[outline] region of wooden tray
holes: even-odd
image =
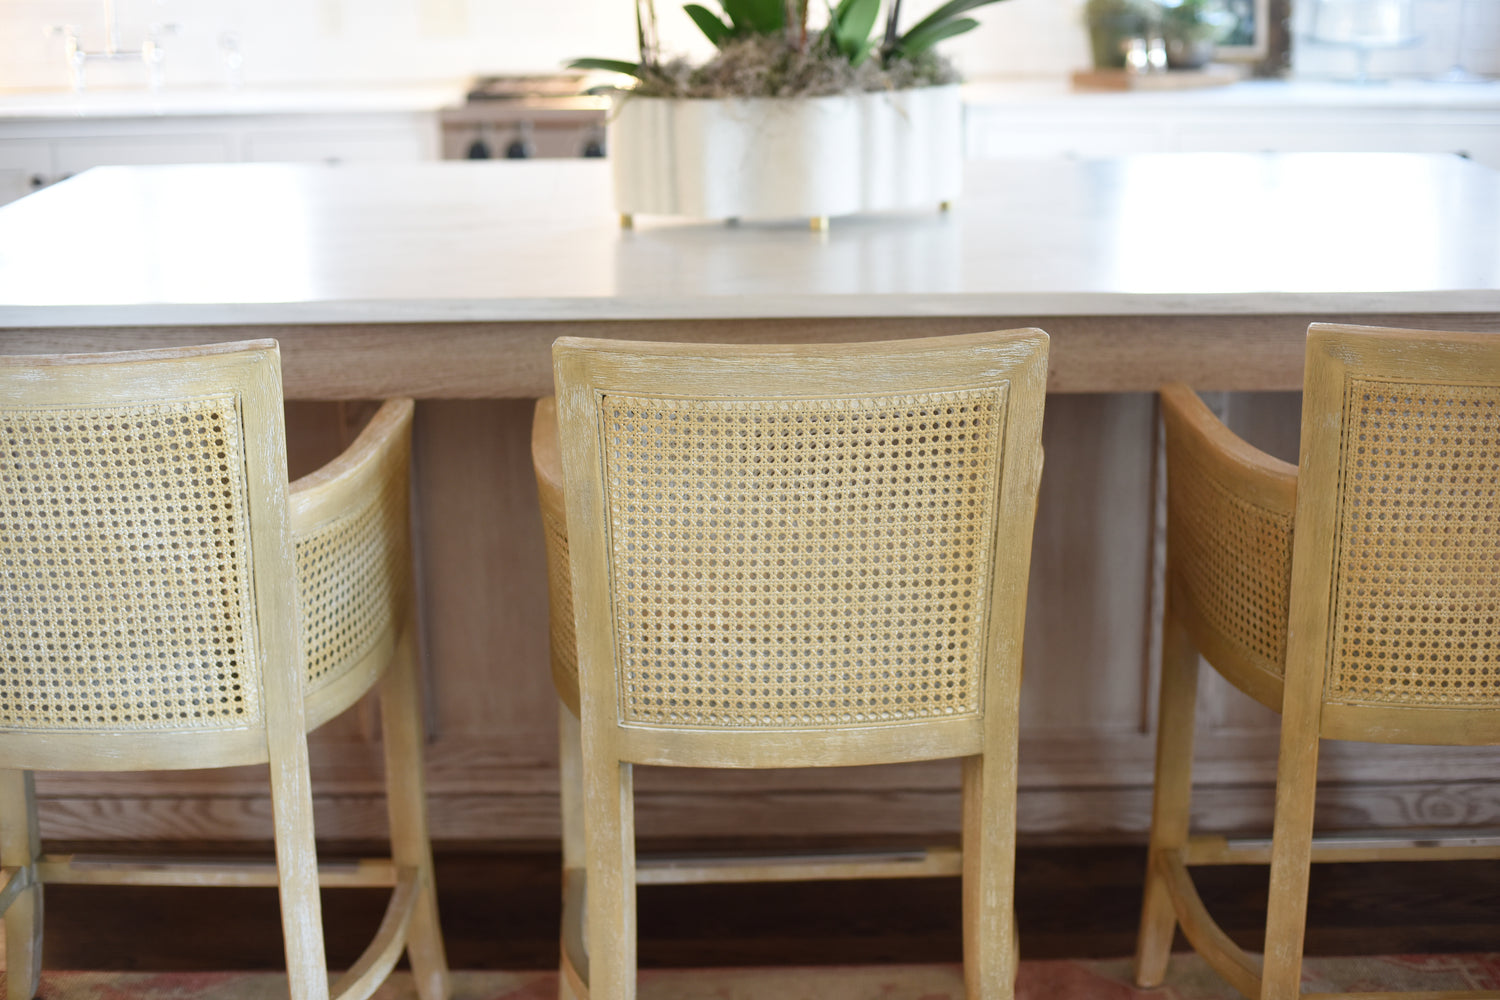
[[[1171,70],[1164,72],[1131,73],[1121,69],[1076,70],[1071,77],[1073,89],[1091,91],[1154,91],[1188,89],[1229,85],[1241,79],[1241,74],[1233,69],[1222,67],[1210,67],[1196,70]]]

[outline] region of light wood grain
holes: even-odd
[[[374,942],[333,995],[354,1000],[369,996],[409,948],[422,1000],[447,1000],[447,980],[436,915],[425,816],[407,506],[411,401],[388,402],[344,455],[294,484],[289,482],[278,351],[273,340],[120,354],[0,358],[1,414],[11,438],[29,444],[9,452],[6,477],[29,501],[8,507],[7,562],[21,567],[12,580],[64,577],[55,567],[86,561],[110,586],[59,585],[46,601],[6,601],[8,634],[45,635],[60,622],[98,622],[66,647],[90,662],[91,690],[57,697],[15,694],[34,673],[66,680],[74,670],[55,644],[22,648],[10,659],[5,730],[0,736],[0,862],[36,884],[14,896],[6,915],[9,991],[30,997],[41,960],[40,891],[49,874],[61,882],[109,884],[273,884],[279,891],[290,990],[297,998],[328,999],[307,732],[381,683],[390,818],[399,878],[366,866],[352,881],[394,885],[391,906]],[[269,772],[269,819],[277,860],[270,872],[212,871],[200,863],[170,876],[157,865],[82,864],[40,857],[32,770],[175,770],[263,762]],[[50,507],[70,511],[60,541]],[[137,636],[120,665],[117,635]],[[131,490],[131,477],[151,480],[144,498]],[[203,633],[214,636],[209,653],[190,645]],[[38,569],[37,551],[58,563]],[[154,562],[138,553],[172,553]],[[200,679],[205,661],[218,673]]]
[[[428,773],[435,838],[524,840],[558,836],[556,698],[547,672],[545,566],[529,451],[532,405],[522,401],[432,400],[417,404],[414,433],[417,541],[424,622]],[[1049,395],[1044,440],[1049,459],[1035,528],[1022,715],[1019,830],[1036,838],[1076,833],[1142,839],[1148,827],[1154,732],[1143,696],[1157,668],[1144,657],[1151,408],[1145,395],[1062,394]],[[42,826],[49,838],[262,839],[269,837],[262,769],[99,776],[47,773],[38,780]],[[1329,743],[1320,757],[1324,808],[1345,827],[1430,825],[1451,816],[1470,824],[1499,823],[1491,755],[1474,750]],[[1200,683],[1197,774],[1199,797],[1212,796],[1213,808],[1195,804],[1195,823],[1239,833],[1269,828],[1278,717],[1208,670]],[[729,837],[764,820],[785,836],[799,833],[791,790],[815,779],[772,773],[717,776],[643,769],[637,773],[638,826],[645,837],[673,836],[676,824],[704,838]],[[378,703],[373,697],[309,735],[319,836],[368,840],[386,837]],[[856,769],[842,785],[826,785],[847,815],[814,816],[810,833],[886,831],[921,842],[956,834],[957,768],[897,765],[883,769]],[[293,473],[300,475],[331,459],[352,442],[372,406],[352,402],[291,404],[287,410]],[[1295,393],[1223,395],[1231,428],[1282,458],[1296,459],[1299,406]],[[1135,319],[1110,361],[1138,367],[1144,386],[1151,356],[1133,354],[1151,325]],[[1278,332],[1289,358],[1284,384],[1300,386],[1303,333],[1291,323]],[[1232,331],[1210,324],[1205,335],[1221,332],[1217,379],[1241,378]],[[398,370],[432,363],[416,328],[386,346],[405,351]],[[323,356],[320,379],[340,379],[365,367],[358,351],[343,357]],[[923,784],[941,797],[923,818]],[[97,331],[99,347],[135,331]],[[798,336],[816,337],[810,322],[789,320]],[[863,323],[842,324],[855,340]]]
[[[635,996],[635,764],[743,768],[840,766],[962,757],[965,982],[970,998],[1011,996],[1017,971],[1012,911],[1020,667],[1032,525],[1040,473],[1046,337],[1038,330],[877,345],[798,347],[680,346],[563,339],[554,347],[580,689],[589,989],[594,996]],[[928,674],[933,628],[956,650]],[[876,549],[878,562],[900,569],[901,590],[867,568]],[[802,640],[784,653],[775,637],[788,630]],[[675,679],[679,660],[695,664],[691,676]],[[907,615],[892,618],[886,608],[910,605]],[[790,667],[798,679],[773,680]]]
[[[1051,339],[1048,392],[1153,392],[1167,382],[1182,381],[1200,390],[1260,391],[1301,389],[1305,331],[1311,322],[1346,322],[1500,332],[1500,316],[1494,313],[1336,312],[1158,315],[991,314],[960,317],[785,318],[748,320],[579,321],[482,323],[468,322],[275,325],[272,329],[282,347],[288,399],[360,400],[398,396],[426,399],[534,399],[551,394],[550,344],[560,335],[636,340],[732,343],[794,343],[849,342],[952,335],[1025,325],[1046,329]],[[183,345],[266,334],[267,326],[183,325],[27,328],[21,325],[0,329],[0,348],[14,354],[119,350]]]
[[[4,951],[8,1000],[31,1000],[37,993],[43,958],[44,889],[33,873],[41,851],[33,776],[30,771],[0,770],[0,864],[11,871],[10,879],[18,880],[22,888],[4,911]]]
[[[1135,981],[1141,988],[1159,987],[1164,977],[1177,922],[1169,878],[1173,875],[1157,858],[1176,856],[1188,843],[1191,808],[1194,731],[1198,673],[1198,654],[1181,623],[1172,613],[1170,596],[1165,613],[1161,657],[1162,671],[1152,818],[1142,909],[1135,961]]]
[[[1175,923],[1210,964],[1247,996],[1283,1000],[1299,997],[1311,863],[1318,861],[1388,860],[1494,856],[1492,844],[1428,844],[1425,837],[1382,844],[1365,839],[1321,846],[1313,837],[1323,739],[1340,738],[1382,743],[1490,746],[1500,741],[1500,695],[1477,663],[1488,658],[1486,630],[1500,600],[1489,574],[1495,550],[1487,507],[1495,486],[1490,459],[1492,411],[1500,400],[1500,346],[1484,335],[1313,325],[1308,336],[1299,466],[1289,466],[1236,439],[1187,388],[1174,385],[1162,391],[1168,446],[1168,584],[1152,847],[1136,962],[1136,982],[1147,987],[1161,982]],[[1188,840],[1197,651],[1230,683],[1281,714],[1273,830],[1269,844],[1233,848],[1217,838]],[[1259,966],[1237,949],[1211,919],[1192,885],[1189,864],[1268,862],[1270,877],[1264,960]]]

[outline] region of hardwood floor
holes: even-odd
[[[957,961],[959,957],[959,896],[952,878],[870,882],[720,886],[644,887],[639,892],[642,967]],[[256,889],[183,889],[52,886],[47,889],[46,966],[51,969],[174,970],[279,968],[283,963],[275,892]],[[1317,866],[1314,870],[1308,940],[1309,955],[1492,951],[1500,937],[1500,862]],[[437,869],[444,929],[452,967],[470,969],[541,969],[556,966],[560,859],[556,851],[447,847],[439,851]],[[1108,958],[1131,954],[1145,852],[1138,846],[1023,847],[1018,860],[1018,911],[1023,955],[1029,958]],[[1248,947],[1258,946],[1265,899],[1264,868],[1199,869],[1198,881],[1206,904],[1235,938]],[[384,900],[377,890],[338,890],[323,894],[330,964],[339,968],[352,961],[377,926]],[[98,852],[98,845],[71,845],[73,850]]]

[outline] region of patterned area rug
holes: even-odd
[[[647,971],[640,974],[640,1000],[963,1000],[961,972],[957,966],[891,966]],[[1130,985],[1130,961],[1023,961],[1017,1000],[1231,1000],[1238,995],[1194,955],[1173,957],[1168,982],[1160,990],[1139,990]],[[1487,955],[1409,956],[1307,960],[1304,970],[1304,991],[1450,990],[1500,989],[1500,955]],[[271,973],[212,973],[178,974],[59,972],[44,975],[40,997],[44,1000],[281,1000],[286,996],[285,978]],[[455,972],[453,1000],[555,1000],[558,991],[555,973]],[[415,994],[406,975],[397,973],[376,995],[377,1000],[410,1000]]]

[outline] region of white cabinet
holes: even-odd
[[[229,162],[234,156],[229,136],[221,134],[191,135],[143,135],[84,137],[61,139],[52,143],[52,169],[59,179],[96,166],[202,163]]]
[[[36,116],[8,118],[0,101],[0,205],[42,186],[95,166],[240,162],[412,162],[439,158],[439,130],[436,111],[284,112],[264,114],[241,110],[234,113],[153,114],[64,117]]]
[[[1272,151],[1281,152],[1396,152],[1460,154],[1493,167],[1500,167],[1500,114],[1491,122],[1425,121],[1392,117],[1362,122],[1331,120],[1304,120],[1285,122],[1200,123],[1182,128],[1177,135],[1176,149],[1212,152]]]
[[[247,135],[244,159],[257,162],[312,162],[335,163],[371,162],[411,162],[432,158],[431,149],[421,134],[413,129],[384,129],[258,130]]]
[[[14,200],[45,184],[51,169],[50,149],[45,142],[29,141],[0,142],[0,204]]]
[[[1110,115],[1073,114],[1060,121],[1057,113],[1021,108],[1000,108],[971,104],[968,109],[967,157],[978,159],[996,158],[1096,157],[1156,152],[1166,149],[1170,140],[1170,127],[1165,123],[1146,120],[1121,121]]]
[[[1494,89],[1415,83],[1376,88],[1311,83],[1258,81],[1201,91],[1075,93],[1062,84],[1006,83],[975,85],[967,88],[967,154],[974,158],[1075,156],[1087,157],[1156,152],[1391,152],[1456,153],[1500,169],[1500,97]]]

